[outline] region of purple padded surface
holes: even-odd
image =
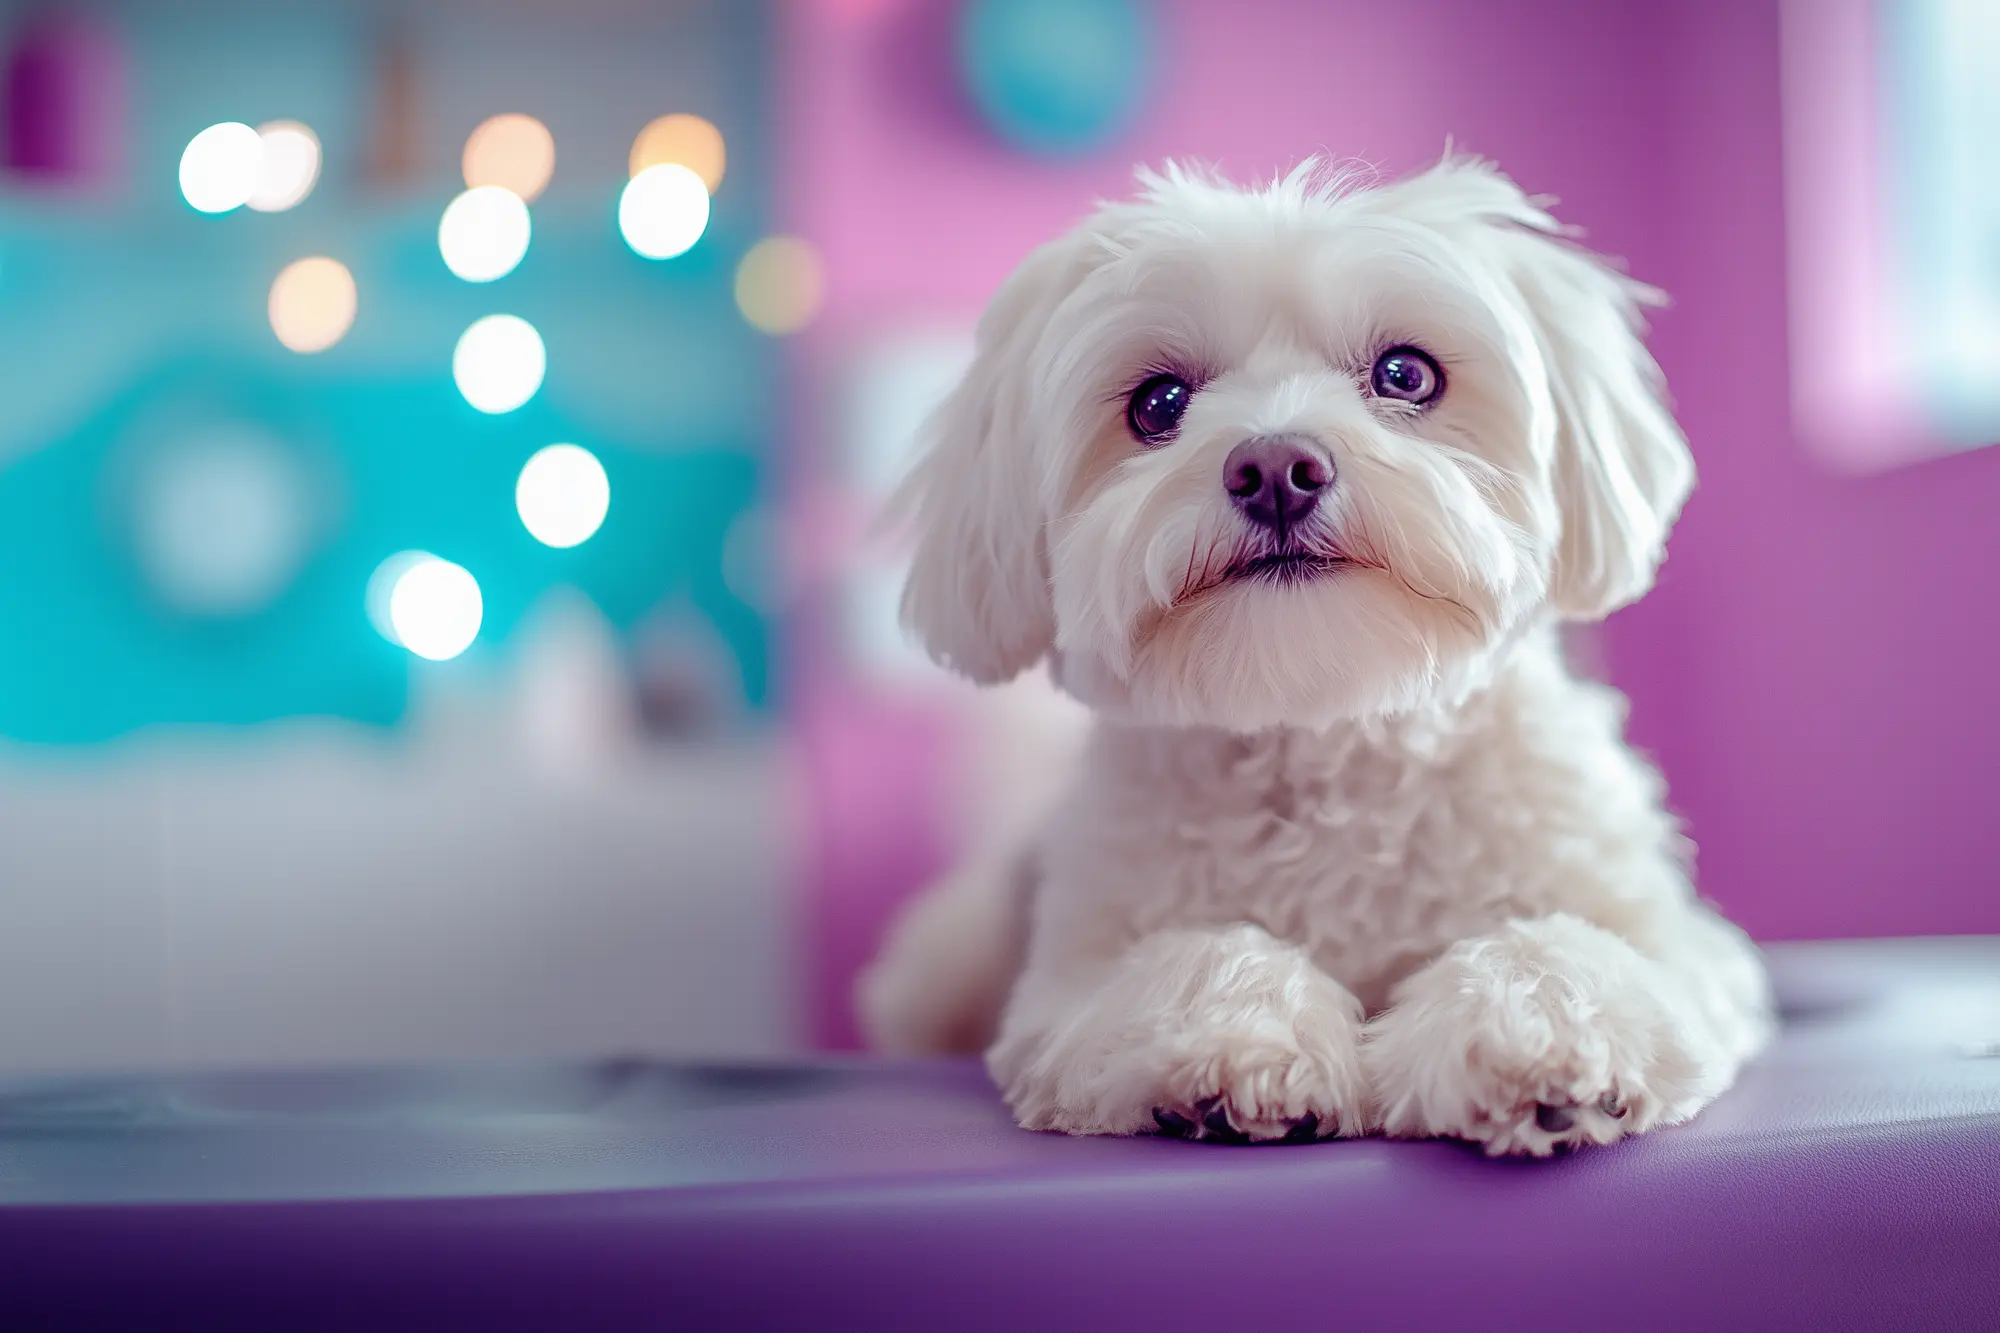
[[[642,1328],[1229,1329],[2000,1329],[2000,939],[1791,945],[1773,951],[1789,1018],[1783,1040],[1694,1125],[1555,1162],[1492,1162],[1457,1144],[1365,1141],[1244,1149],[1160,1140],[1073,1140],[1016,1131],[976,1066],[833,1062],[758,1071],[642,1064],[0,1085],[0,1328],[633,1330]]]

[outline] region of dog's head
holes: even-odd
[[[1652,295],[1561,238],[1556,222],[1507,179],[1479,162],[1453,161],[1383,189],[1347,189],[1309,165],[1263,191],[1244,191],[1179,170],[1145,176],[1138,201],[1104,207],[1076,232],[1033,253],[1004,286],[980,324],[975,365],[932,421],[928,449],[898,500],[918,539],[904,617],[936,660],[982,683],[1009,678],[1047,656],[1061,684],[1086,702],[1139,720],[1252,729],[1382,715],[1474,688],[1519,631],[1544,618],[1596,619],[1643,594],[1653,580],[1667,530],[1692,484],[1692,464],[1638,336],[1637,306]]]

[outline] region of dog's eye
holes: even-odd
[[[1443,372],[1429,355],[1414,347],[1400,346],[1382,353],[1375,361],[1371,374],[1370,389],[1375,396],[1420,405],[1429,403],[1443,391]]]
[[[1137,439],[1148,444],[1162,443],[1175,432],[1194,390],[1184,381],[1174,375],[1162,374],[1149,378],[1135,389],[1128,403],[1127,419],[1130,430]]]

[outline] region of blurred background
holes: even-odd
[[[1702,887],[1761,938],[2000,931],[2000,821],[1993,817],[2000,524],[2000,309],[2000,9],[1978,0],[1413,0],[1392,9],[1338,0],[430,0],[411,3],[106,2],[4,9],[0,110],[0,1070],[223,1066],[625,1052],[749,1056],[854,1044],[848,987],[896,904],[953,859],[1004,835],[1045,790],[1075,717],[1037,681],[976,698],[916,659],[893,622],[900,571],[865,535],[918,422],[964,364],[978,309],[1021,255],[1128,185],[1133,165],[1186,156],[1254,181],[1317,151],[1407,172],[1455,146],[1490,157],[1674,300],[1653,336],[1703,472],[1658,591],[1592,641],[1700,844]]]

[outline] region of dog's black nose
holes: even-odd
[[[1245,440],[1232,449],[1224,464],[1224,485],[1239,509],[1251,521],[1280,533],[1291,528],[1309,516],[1333,478],[1333,464],[1299,437],[1267,436]]]

